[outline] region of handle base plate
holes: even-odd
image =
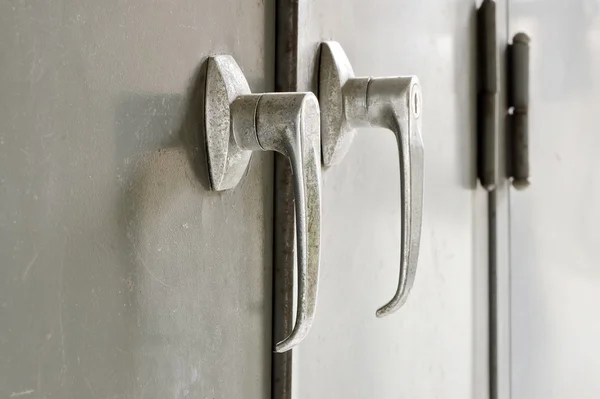
[[[347,153],[354,136],[354,130],[347,122],[345,116],[343,88],[347,81],[355,76],[351,65],[341,46],[336,42],[325,42],[321,44],[319,70],[319,102],[321,109],[321,134],[322,160],[324,166],[331,166],[339,163]]]
[[[249,86],[240,68],[231,56],[223,55],[208,58],[204,99],[204,117],[208,166],[211,189],[218,191],[231,189],[237,185],[247,168],[251,155],[251,151],[243,149],[237,144],[231,128],[231,112],[230,107],[234,100],[242,95],[246,95],[251,93]]]

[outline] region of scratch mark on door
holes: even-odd
[[[11,393],[10,397],[17,397],[31,394],[32,393],[36,391],[32,389],[30,390],[28,390],[20,392],[15,392]]]
[[[84,377],[84,380],[86,384],[90,391],[90,392],[95,399],[96,396],[94,390],[93,390],[91,385],[87,377]]]
[[[34,254],[32,258],[26,267],[22,275],[22,281],[25,281],[30,270],[37,260],[39,255],[39,253],[35,247],[34,245]]]
[[[165,287],[169,288],[173,288],[171,286],[165,283],[159,279],[152,273],[143,260],[143,259],[140,258],[140,262],[144,268],[148,273],[151,277],[151,278],[159,283]]]

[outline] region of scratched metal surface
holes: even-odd
[[[71,0],[60,2],[36,1],[0,3],[0,398],[94,398],[267,397],[270,389],[271,305],[272,155],[254,154],[249,170],[235,190],[223,193],[208,193],[203,181],[204,164],[189,142],[198,126],[198,98],[186,98],[187,88],[198,89],[194,76],[202,58],[212,53],[233,53],[255,91],[273,90],[274,2],[248,2],[240,0],[102,1]]]
[[[375,310],[392,297],[398,282],[400,248],[398,156],[393,134],[385,130],[360,130],[342,164],[323,170],[322,261],[318,309],[310,336],[295,350],[293,386],[296,398],[458,398],[483,398],[487,396],[487,195],[475,182],[475,149],[474,1],[437,1],[385,0],[373,2],[349,0],[342,7],[338,0],[319,0],[300,4],[299,90],[314,88],[316,48],[321,40],[337,40],[343,46],[358,76],[418,75],[423,91],[423,126],[425,168],[422,240],[415,283],[407,302],[396,314],[380,319],[375,317]]]
[[[514,399],[600,398],[600,319],[597,312],[600,299],[600,233],[597,226],[600,216],[600,131],[598,121],[600,106],[600,3],[596,0],[581,0],[566,2],[558,0],[540,1],[510,0],[508,25],[510,37],[523,30],[532,38],[530,53],[529,144],[531,184],[525,191],[510,190],[511,296],[511,394]]]

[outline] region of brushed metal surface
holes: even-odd
[[[227,52],[236,56],[253,90],[269,91],[273,89],[274,2],[250,2],[234,0],[102,1],[0,2],[0,290],[0,398],[183,398],[187,397],[266,398],[270,391],[271,330],[272,154],[262,153],[252,157],[245,179],[233,190],[219,194],[208,190],[206,167],[198,140],[200,62],[210,54]]]

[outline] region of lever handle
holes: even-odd
[[[355,78],[349,61],[340,45],[335,42],[324,42],[321,46],[319,83],[319,99],[322,113],[321,134],[323,163],[326,167],[339,163],[346,154],[353,139],[355,128],[369,126],[386,128],[393,131],[397,140],[400,160],[401,216],[400,270],[397,291],[391,300],[377,311],[376,316],[383,317],[396,311],[404,304],[413,284],[417,266],[422,219],[424,158],[421,134],[421,119],[422,95],[418,80],[415,76],[375,78]]]
[[[242,73],[234,59],[229,56],[209,57],[206,76],[205,107],[205,124],[210,183],[213,189],[220,191],[232,188],[238,183],[247,167],[252,151],[276,151],[289,158],[292,168],[295,197],[298,291],[296,322],[290,335],[276,345],[275,352],[285,352],[300,343],[307,335],[313,322],[316,306],[320,257],[321,170],[320,161],[320,116],[317,98],[311,93],[276,93],[252,94]]]

